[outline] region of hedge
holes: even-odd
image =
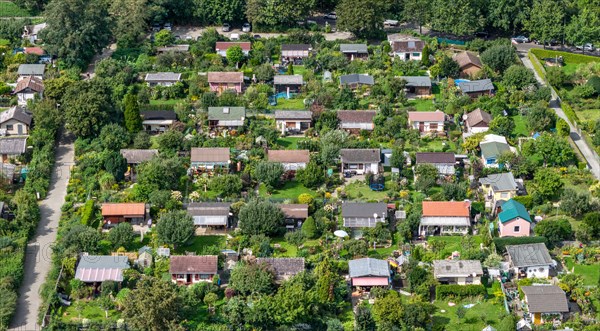
[[[546,81],[545,71],[543,67],[536,56],[532,53],[531,49],[528,53],[528,57],[532,64],[534,69],[538,75],[542,80]]]
[[[594,62],[600,62],[600,58],[593,56],[585,55],[566,52],[549,50],[543,49],[529,49],[533,54],[539,58],[553,58],[557,56],[562,56],[565,63],[570,64],[578,64]]]
[[[496,248],[499,253],[504,253],[507,245],[515,245],[535,243],[542,243],[547,244],[547,240],[545,237],[537,236],[530,237],[512,237],[494,238],[493,240],[495,244]]]
[[[486,288],[482,285],[438,285],[436,288],[436,300],[443,300],[447,298],[458,299],[462,299],[467,297],[484,296],[486,295]]]

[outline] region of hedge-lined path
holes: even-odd
[[[73,138],[63,133],[56,148],[55,157],[56,161],[54,167],[47,197],[40,204],[41,219],[37,227],[35,236],[28,243],[24,267],[24,278],[20,288],[16,311],[9,330],[20,331],[29,331],[42,330],[37,322],[39,309],[42,302],[39,291],[46,278],[51,266],[52,245],[56,239],[61,210],[67,191],[67,186],[70,175],[70,168],[74,162]]]

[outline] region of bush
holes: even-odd
[[[515,245],[535,243],[542,243],[547,244],[547,240],[545,237],[537,236],[533,236],[531,237],[514,237],[494,238],[494,243],[498,252],[500,253],[504,253],[507,245]]]
[[[481,296],[485,296],[486,290],[483,285],[438,285],[436,288],[436,300],[443,300],[447,298],[457,299],[461,299],[469,297]]]
[[[533,206],[533,199],[530,195],[527,195],[523,196],[516,196],[512,199],[524,205],[527,209],[531,209]]]
[[[594,90],[596,95],[600,95],[600,77],[598,76],[594,76],[590,78],[586,84],[587,86],[591,86]]]

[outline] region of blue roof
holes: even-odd
[[[502,212],[498,213],[498,217],[501,223],[505,223],[518,217],[526,220],[531,223],[531,219],[529,214],[523,204],[520,203],[512,199],[510,199],[502,205]]]

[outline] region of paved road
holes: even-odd
[[[41,219],[36,230],[35,237],[28,243],[24,270],[24,279],[20,289],[17,305],[17,309],[9,330],[20,331],[32,331],[42,329],[37,325],[38,311],[42,301],[39,295],[39,291],[46,278],[47,274],[51,267],[52,244],[56,240],[57,230],[61,213],[61,208],[65,199],[70,171],[70,167],[74,161],[73,143],[71,139],[63,135],[56,150],[56,161],[52,175],[50,186],[47,198],[40,203]]]
[[[584,157],[591,171],[596,178],[600,179],[600,161],[597,156],[597,154],[593,152],[593,150],[582,137],[567,117],[563,110],[560,106],[560,102],[558,100],[558,96],[553,92],[552,98],[550,102],[550,106],[560,118],[562,118],[569,124],[570,130],[570,136]],[[532,64],[527,55],[527,52],[519,50],[519,57],[525,66],[533,71],[537,80],[540,84],[545,86],[546,84],[534,69]]]

